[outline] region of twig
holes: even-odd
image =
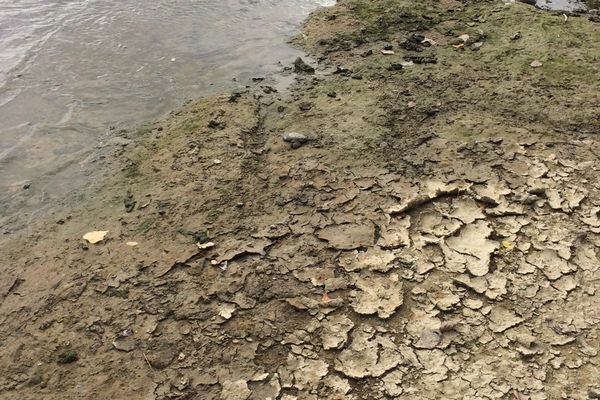
[[[144,358],[151,370],[152,368],[153,370],[153,368],[147,357],[143,351],[142,353]]]

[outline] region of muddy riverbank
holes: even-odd
[[[547,13],[521,3],[440,1],[348,0],[313,14],[296,42],[320,63],[301,69],[289,93],[281,94],[262,81],[252,90],[211,97],[187,105],[165,120],[122,136],[104,179],[80,194],[83,208],[58,212],[48,220],[33,221],[27,234],[5,232],[2,241],[0,398],[252,399],[584,399],[600,397],[599,376],[600,197],[598,176],[600,99],[600,26],[592,13],[579,16]],[[81,238],[94,230],[104,239],[94,244]]]
[[[242,87],[251,83],[253,77],[261,76],[285,85],[281,69],[301,53],[284,42],[295,33],[309,12],[320,6],[332,4],[329,0],[224,0],[216,2],[192,2],[185,0],[158,0],[150,4],[141,0],[110,2],[94,0],[14,0],[0,4],[0,152],[0,227],[10,222],[11,217],[24,213],[39,219],[41,209],[51,208],[69,193],[85,186],[115,134],[145,122],[162,118],[189,99]]]

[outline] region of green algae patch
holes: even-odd
[[[388,133],[388,139],[416,136],[421,132],[431,131],[437,134],[475,139],[490,135],[505,135],[524,129],[539,133],[554,131],[565,132],[595,132],[598,128],[600,96],[600,31],[597,24],[587,18],[546,12],[521,3],[509,4],[493,1],[470,3],[425,1],[413,6],[410,13],[405,12],[409,4],[399,0],[371,1],[347,0],[332,10],[323,10],[315,13],[306,25],[302,44],[313,54],[327,54],[329,62],[360,72],[377,90],[372,95],[378,97],[370,103],[376,104]],[[415,37],[428,40],[425,45],[410,43]],[[340,47],[340,36],[351,40]]]

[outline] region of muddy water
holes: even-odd
[[[286,45],[286,38],[294,34],[302,20],[315,8],[334,4],[334,0],[51,0],[0,0],[0,218],[28,208],[40,208],[85,183],[98,144],[110,137],[111,132],[157,118],[179,105],[185,100],[228,87],[247,82],[252,76],[273,74],[282,68],[278,62],[288,64],[300,53]]]

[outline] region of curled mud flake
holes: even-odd
[[[285,334],[281,343],[284,344],[290,344],[298,346],[303,344],[310,340],[310,333],[306,330],[299,329],[293,332]]]
[[[487,209],[485,210],[485,214],[488,216],[496,217],[517,216],[525,214],[525,210],[523,206],[519,204],[512,204],[502,203],[496,207]]]
[[[453,309],[456,305],[460,303],[460,297],[455,294],[451,292],[449,288],[442,288],[442,290],[435,293],[430,293],[428,296],[431,302],[440,310],[445,311],[449,311]]]
[[[510,194],[511,190],[507,188],[502,184],[495,182],[497,183],[489,183],[484,186],[477,186],[472,189],[474,195],[476,200],[480,201],[493,206],[497,206],[506,201],[504,196]]]
[[[236,292],[231,301],[241,308],[245,310],[254,308],[256,305],[256,300],[250,297],[245,293],[241,291],[237,291],[239,292]]]
[[[500,273],[496,272],[488,275],[486,277],[488,284],[488,288],[485,293],[486,297],[491,300],[498,300],[499,298],[507,293],[506,284],[507,286],[507,277]]]
[[[319,384],[324,376],[328,374],[329,365],[320,359],[314,360],[295,355],[290,353],[287,360],[287,368],[292,372],[294,379],[294,387],[300,390],[311,389],[315,389]]]
[[[299,280],[303,282],[310,282],[314,286],[318,287],[326,285],[328,281],[330,281],[335,278],[335,272],[333,268],[321,267],[316,267],[310,266],[303,269],[293,271],[294,276]]]
[[[524,260],[520,260],[519,263],[518,269],[516,271],[517,274],[525,275],[534,273],[536,270],[536,266],[531,264]]]
[[[445,364],[445,362],[447,357],[442,350],[417,350],[416,352],[419,360],[424,369],[423,373],[426,379],[436,382],[442,381],[446,379],[449,371]]]
[[[354,278],[354,283],[358,290],[352,303],[353,310],[359,314],[368,315],[376,314],[381,318],[385,319],[390,317],[403,302],[403,298],[402,283],[397,274],[383,275],[376,275],[372,273],[364,273]]]
[[[463,301],[463,305],[468,308],[472,310],[478,310],[482,308],[483,307],[483,303],[481,300],[477,299],[473,299],[469,298],[470,299],[464,299]]]
[[[436,265],[432,262],[426,261],[424,262],[418,262],[416,263],[415,272],[420,275],[424,275],[435,269]]]
[[[236,381],[226,381],[222,383],[221,398],[223,400],[247,400],[253,392],[248,388],[247,381],[243,380],[238,380]]]
[[[258,239],[264,239],[264,238],[273,240],[281,238],[291,233],[289,226],[281,224],[279,225],[270,225],[259,230],[254,234],[251,236]]]
[[[418,349],[433,349],[437,347],[441,341],[442,337],[442,333],[438,330],[425,329],[421,334],[418,341],[412,345]]]
[[[461,182],[445,183],[437,181],[431,181],[424,184],[418,192],[414,193],[403,201],[400,205],[390,208],[386,212],[391,215],[399,214],[408,212],[425,204],[435,200],[443,196],[449,196],[462,194],[467,192],[471,185],[465,182]]]
[[[452,212],[448,216],[459,220],[465,224],[470,224],[474,222],[479,219],[484,219],[485,215],[483,214],[482,209],[476,201],[471,198],[466,197],[463,197],[452,200]]]
[[[600,233],[600,217],[599,219],[600,211],[600,207],[595,207],[590,210],[589,211],[588,216],[584,217],[581,218],[581,221],[587,225],[592,228],[592,232],[596,233]]]
[[[580,205],[583,200],[587,197],[587,190],[581,188],[575,187],[567,188],[563,191],[563,196],[566,202],[563,206],[563,211],[568,212],[577,209]]]
[[[376,335],[373,328],[364,325],[355,330],[352,336],[352,344],[346,349],[342,351],[336,360],[334,365],[335,369],[350,378],[355,378],[378,377],[393,369],[401,363],[403,359],[402,355],[397,350],[398,346],[387,336],[380,335]]]
[[[505,308],[501,306],[494,306],[489,316],[489,328],[495,333],[500,333],[518,325],[525,320],[514,313],[514,312]]]
[[[432,349],[436,347],[442,339],[442,335],[441,328],[442,324],[440,319],[435,317],[431,314],[417,309],[413,309],[408,321],[406,328],[413,341],[413,347],[420,349]]]
[[[561,210],[562,208],[562,201],[563,201],[560,195],[560,192],[556,189],[551,189],[549,188],[545,190],[545,195],[548,202],[548,204],[552,209],[557,210]]]
[[[539,161],[534,161],[529,165],[528,176],[537,179],[541,178],[547,174],[549,170],[547,166],[543,163]]]
[[[343,347],[346,343],[348,338],[348,334],[354,326],[354,322],[342,314],[330,316],[323,320],[322,325],[323,326],[321,336],[324,350],[328,350]]]
[[[324,384],[327,388],[327,393],[331,399],[343,399],[352,389],[347,379],[345,379],[333,374],[329,374],[324,380]]]
[[[218,378],[214,373],[210,372],[203,372],[197,371],[192,378],[192,386],[211,386],[216,384],[219,382]]]
[[[488,239],[492,231],[487,221],[478,221],[474,223],[467,225],[459,231],[458,235],[445,239],[446,246],[442,246],[446,257],[456,262],[464,264],[469,272],[475,276],[485,276],[489,271],[489,267],[491,255],[498,247],[497,243]]]
[[[403,218],[392,218],[389,224],[382,227],[379,240],[378,240],[377,244],[383,248],[388,249],[393,249],[410,245],[410,240],[409,229],[411,225],[411,221],[410,216],[406,216]]]
[[[555,250],[546,249],[539,251],[534,251],[527,256],[527,262],[537,267],[549,280],[554,281],[560,278],[563,274],[571,272],[571,268],[569,266],[567,261],[560,257]]]
[[[507,336],[512,343],[512,347],[520,354],[525,358],[533,357],[534,356],[543,353],[543,346],[534,336],[529,333],[514,333],[508,332]]]
[[[286,302],[295,308],[299,310],[305,310],[309,311],[313,315],[319,312],[322,312],[327,314],[331,312],[337,308],[343,305],[343,299],[339,298],[330,298],[328,295],[327,298],[322,297],[318,299],[314,298],[310,298],[305,296],[300,296],[298,297],[286,299]]]
[[[387,395],[394,397],[402,395],[404,391],[403,387],[403,383],[404,373],[397,369],[396,369],[385,375],[382,379],[384,389]]]
[[[453,283],[458,286],[467,288],[479,294],[485,293],[489,286],[486,277],[475,277],[473,278],[465,274],[461,274],[453,279]]]
[[[564,275],[551,284],[553,285],[552,286],[559,291],[568,293],[576,289],[578,285],[577,281],[575,279],[572,275]]]
[[[575,253],[575,257],[573,259],[573,263],[580,268],[585,271],[597,271],[600,267],[600,260],[595,246],[588,242],[583,242],[577,246]]]
[[[327,241],[332,248],[343,250],[351,250],[363,247],[369,247],[374,244],[375,236],[375,228],[374,224],[369,222],[360,224],[352,223],[337,225],[330,225],[318,231],[317,235],[319,239]]]
[[[250,398],[252,400],[277,399],[281,392],[281,385],[279,379],[279,375],[276,373],[274,373],[269,381],[262,383],[258,385],[255,384],[253,385],[252,394]],[[266,374],[268,379],[268,374]]]
[[[419,224],[418,229],[423,233],[433,235],[439,237],[444,237],[450,235],[459,230],[462,224],[458,219],[451,219],[435,211],[426,211],[419,214]]]
[[[375,245],[364,252],[355,251],[344,255],[339,259],[339,263],[347,272],[359,271],[364,269],[374,271],[387,272],[393,267],[392,262],[396,260],[396,256],[393,252],[381,249]]]
[[[348,190],[344,190],[342,194],[337,195],[336,197],[331,200],[326,202],[319,208],[322,210],[329,210],[334,209],[350,202],[356,198],[360,193],[360,189],[356,188],[353,188]]]
[[[248,254],[261,255],[265,255],[265,249],[273,243],[269,240],[261,239],[249,242],[245,241],[232,240],[219,246],[221,255],[215,258],[210,263],[214,265],[219,265],[226,261],[230,261],[234,259]]]

